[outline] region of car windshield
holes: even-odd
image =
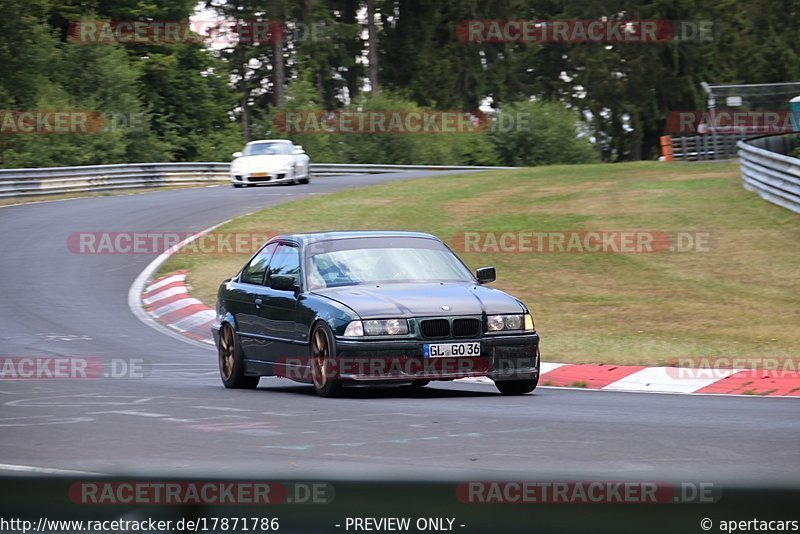
[[[436,240],[421,238],[358,238],[316,243],[307,248],[307,276],[309,289],[376,283],[465,282],[470,283],[475,281],[471,273],[449,249]]]
[[[256,143],[247,145],[244,149],[243,154],[244,156],[265,155],[288,155],[292,154],[293,148],[290,143],[280,142],[266,142],[262,143]]]

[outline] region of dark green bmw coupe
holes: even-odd
[[[213,335],[218,349],[220,374],[226,388],[256,388],[260,376],[278,376],[312,384],[319,396],[330,397],[340,392],[343,385],[394,384],[420,388],[432,381],[486,376],[492,379],[502,394],[517,395],[534,391],[539,378],[539,339],[527,307],[514,297],[485,285],[495,280],[495,269],[487,266],[473,274],[443,242],[428,233],[361,231],[284,235],[271,239],[251,258],[237,275],[223,282],[219,289]]]

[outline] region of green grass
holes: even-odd
[[[543,360],[629,364],[663,364],[677,357],[797,357],[800,339],[800,217],[768,203],[741,188],[738,164],[666,164],[650,162],[617,165],[553,166],[396,182],[291,202],[237,219],[219,230],[233,232],[293,232],[344,229],[388,229],[425,231],[435,234],[452,246],[463,232],[645,230],[668,232],[709,232],[711,249],[703,252],[636,254],[586,253],[516,253],[470,252],[459,254],[471,268],[494,264],[499,274],[494,286],[518,296],[530,307],[542,338]],[[176,255],[161,268],[162,273],[188,268],[194,295],[212,306],[219,281],[239,270],[247,255]]]

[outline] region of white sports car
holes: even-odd
[[[230,175],[232,185],[237,188],[248,185],[255,185],[269,183],[308,183],[310,176],[310,159],[301,146],[295,145],[290,140],[261,140],[248,143],[241,152],[233,153],[234,160],[231,164]]]

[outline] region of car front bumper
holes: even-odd
[[[486,336],[478,339],[422,340],[387,340],[373,341],[336,337],[336,373],[341,380],[363,382],[393,380],[449,380],[471,377],[487,377],[497,380],[537,378],[539,371],[539,337],[535,332],[530,334]],[[431,344],[480,342],[481,356],[424,358],[424,345]]]
[[[278,170],[273,170],[258,172],[243,173],[237,172],[230,172],[231,183],[240,184],[254,184],[277,183],[290,181],[294,178],[289,169],[282,169]]]

